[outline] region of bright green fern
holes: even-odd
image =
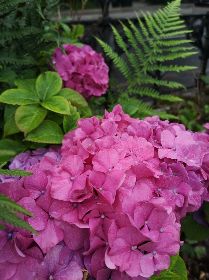
[[[4,229],[5,226],[9,224],[9,225],[25,229],[31,232],[35,232],[33,228],[26,222],[22,219],[20,215],[22,215],[31,216],[32,214],[28,211],[4,195],[0,194],[0,229]],[[0,174],[10,176],[27,176],[32,174],[30,173],[25,171],[19,170],[12,170],[0,169]]]
[[[165,118],[171,118],[175,116],[156,111],[151,107],[143,102],[142,98],[146,97],[150,100],[170,102],[178,102],[183,99],[170,94],[160,94],[160,89],[167,90],[168,92],[172,89],[179,90],[185,87],[179,82],[167,80],[162,78],[165,72],[181,72],[194,69],[194,66],[176,65],[175,60],[183,59],[193,55],[196,53],[193,46],[190,45],[191,41],[184,38],[186,33],[191,32],[186,29],[184,22],[180,17],[180,8],[181,0],[174,0],[165,7],[152,14],[148,13],[142,13],[142,18],[138,17],[136,25],[131,19],[126,24],[121,21],[122,35],[113,25],[112,28],[116,44],[125,57],[122,57],[107,44],[103,40],[97,39],[108,58],[110,58],[115,66],[126,80],[126,82],[117,86],[117,92],[121,93],[118,101],[125,107],[127,112],[135,116],[143,116],[157,114]],[[130,103],[130,97],[134,97],[133,106]]]

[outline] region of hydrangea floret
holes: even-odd
[[[11,166],[32,171],[33,175],[29,177],[19,179],[9,178],[1,178],[0,192],[9,196],[34,214],[26,220],[38,232],[32,235],[24,231],[9,227],[0,233],[0,274],[0,280],[22,279],[43,280],[49,279],[64,280],[70,279],[83,280],[83,270],[87,270],[92,278],[98,280],[139,280],[148,279],[153,275],[169,267],[171,256],[178,254],[181,244],[180,237],[181,219],[188,213],[199,209],[204,200],[209,200],[208,190],[209,174],[209,134],[203,132],[194,133],[186,130],[183,125],[166,121],[162,121],[157,117],[149,117],[142,120],[132,118],[123,112],[119,105],[110,112],[106,112],[102,119],[94,117],[80,120],[76,129],[66,134],[60,148],[23,153],[14,159]]]
[[[102,55],[94,51],[91,47],[87,45],[79,46],[68,44],[56,49],[53,55],[53,63],[55,68],[61,77],[64,83],[64,86],[73,89],[77,91],[81,94],[88,98],[92,96],[99,96],[104,95],[108,88],[109,78],[108,73],[109,69]]]

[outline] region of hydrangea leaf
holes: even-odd
[[[27,133],[28,133],[39,126],[43,121],[47,114],[47,110],[39,106],[40,105],[27,105],[18,107],[15,114],[15,120],[18,127],[22,132]]]
[[[64,116],[63,121],[63,128],[65,133],[66,133],[71,130],[75,128],[76,128],[77,122],[80,118],[80,114],[79,113],[75,107],[72,107],[71,112],[72,113],[68,116]]]
[[[15,116],[16,106],[7,105],[5,106],[4,115],[4,121],[4,137],[18,133],[20,131],[16,124],[15,120]]]
[[[2,163],[7,162],[10,158],[15,156],[17,154],[25,150],[25,146],[20,142],[9,139],[4,139],[0,140],[0,163]]]
[[[196,222],[193,218],[192,215],[189,215],[183,220],[182,225],[182,230],[185,234],[187,239],[197,241],[201,241],[207,239],[209,236],[209,229],[208,227]]]
[[[0,102],[13,105],[22,105],[35,104],[39,102],[39,101],[38,97],[31,92],[25,89],[11,89],[4,91],[0,96]]]
[[[92,112],[90,108],[91,107],[82,107],[84,108],[79,108],[80,116],[81,114],[82,118],[91,117],[92,116]]]
[[[29,79],[21,80],[19,79],[15,81],[15,84],[18,88],[27,90],[31,92],[36,95],[37,94],[36,91],[35,84],[36,80],[34,79]]]
[[[57,123],[49,120],[45,120],[40,126],[28,134],[25,140],[38,143],[56,144],[60,144],[61,143],[63,138],[63,134],[61,129]]]
[[[205,202],[204,205],[204,207],[203,207],[207,222],[209,223],[209,202]]]
[[[127,99],[125,98],[121,98],[119,101],[119,102],[122,106],[125,112],[131,115],[134,115],[138,110],[138,100],[134,98],[130,98],[132,99],[128,98]]]
[[[48,71],[44,73],[40,74],[36,81],[36,90],[38,95],[42,102],[43,101],[55,95],[61,90],[62,86],[62,80],[59,75],[55,72],[52,72]]]
[[[168,270],[166,270],[162,272],[158,275],[153,276],[151,279],[152,280],[186,280],[188,279],[187,275],[187,271],[186,266],[183,259],[179,256],[178,255],[176,256],[171,257],[171,264]]]
[[[44,101],[41,105],[45,108],[49,110],[60,114],[69,115],[70,113],[70,105],[66,98],[65,98],[61,96],[54,96]]]
[[[72,89],[68,88],[65,88],[61,90],[59,94],[60,95],[64,97],[71,102],[71,104],[77,107],[88,107],[88,104],[84,97],[76,91]]]

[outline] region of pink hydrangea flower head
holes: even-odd
[[[0,233],[0,247],[6,252],[0,256],[0,276],[3,280],[14,279],[28,280],[28,273],[24,272],[23,259],[25,259],[35,279],[67,279],[73,275],[74,279],[82,279],[82,269],[84,265],[93,279],[102,280],[138,280],[147,279],[169,267],[170,257],[178,253],[180,246],[180,221],[188,213],[199,209],[204,200],[209,200],[209,133],[195,133],[186,130],[183,125],[160,120],[159,117],[150,117],[143,120],[134,119],[124,113],[119,104],[110,112],[106,112],[103,118],[94,117],[80,120],[76,129],[66,134],[60,147],[24,153],[16,157],[10,167],[29,170],[34,174],[23,178],[3,178],[0,184],[0,191],[32,212],[34,216],[25,218],[38,234],[28,235],[16,228],[12,234],[6,230]],[[66,46],[66,55],[58,49],[55,54],[64,59],[56,62],[67,84],[69,65],[77,71],[83,69],[82,60],[89,66],[94,51],[85,47],[84,51],[78,47]],[[30,254],[31,247],[41,254]],[[3,270],[5,265],[9,267],[8,273]],[[81,61],[79,68],[74,62]]]
[[[64,49],[58,48],[56,49],[53,56],[53,60],[54,66],[57,71],[63,80],[65,86],[73,89],[77,91],[86,97],[95,96],[100,96],[107,91],[109,79],[108,74],[109,69],[104,60],[101,54],[99,54],[93,50],[90,46],[86,45],[81,46],[71,45],[63,45],[62,48]]]

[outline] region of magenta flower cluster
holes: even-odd
[[[83,270],[87,270],[93,279],[100,280],[137,280],[148,279],[153,275],[169,267],[170,261],[170,256],[177,254],[181,245],[180,236],[180,220],[189,212],[195,211],[200,207],[204,200],[209,200],[208,188],[209,176],[209,134],[186,131],[183,125],[162,121],[157,117],[150,117],[143,120],[134,119],[123,113],[121,108],[118,104],[110,113],[106,112],[104,118],[100,119],[95,117],[80,120],[76,129],[65,136],[60,149],[39,152],[27,157],[23,154],[16,158],[12,164],[17,167],[24,165],[33,172],[32,176],[20,179],[6,179],[0,183],[0,192],[9,196],[33,213],[33,217],[26,219],[38,233],[33,235],[21,230],[10,228],[0,233],[0,280],[7,280],[20,279],[45,280],[49,279],[64,280],[70,279],[77,280],[82,280]],[[34,164],[29,164],[35,158]]]
[[[86,45],[82,46],[70,45],[63,45],[63,48],[57,48],[54,53],[53,58],[53,63],[55,68],[63,80],[64,82],[64,86],[75,90],[87,98],[91,96],[100,96],[104,94],[107,90],[109,81],[109,77],[108,75],[109,69],[104,60],[101,54],[96,53],[90,46]]]

